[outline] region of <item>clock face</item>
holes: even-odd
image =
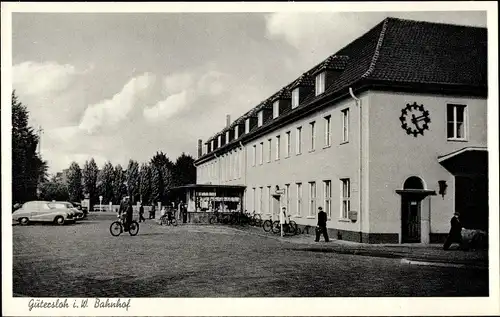
[[[408,135],[412,135],[416,138],[419,134],[424,135],[424,131],[429,129],[430,118],[429,111],[425,109],[423,105],[419,105],[415,102],[412,104],[407,104],[406,107],[401,110],[401,115],[399,118],[401,122],[401,127],[405,130]]]

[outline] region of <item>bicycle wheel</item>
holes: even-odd
[[[255,226],[256,224],[255,219],[252,217],[251,216],[248,220],[248,224],[251,226]]]
[[[257,227],[261,227],[263,226],[263,222],[262,219],[258,218],[256,218],[255,221],[255,226]]]
[[[118,236],[123,232],[123,228],[122,224],[118,221],[114,221],[110,226],[110,232],[112,236]]]
[[[289,232],[293,235],[299,234],[298,233],[298,227],[296,223],[294,222],[296,221],[290,221],[289,224]]]
[[[279,221],[277,220],[272,223],[272,232],[276,234],[281,232],[281,226]]]
[[[129,230],[130,231],[128,231],[131,236],[134,236],[138,234],[139,230],[139,223],[138,225],[137,221],[133,221],[130,223]]]
[[[264,231],[266,232],[270,232],[272,227],[272,223],[271,220],[266,220],[265,222],[264,220],[263,227],[262,225]]]
[[[217,217],[215,216],[211,216],[209,219],[209,224],[213,224],[217,222]]]
[[[172,219],[170,223],[171,223],[172,226],[177,226],[178,225],[176,219]]]

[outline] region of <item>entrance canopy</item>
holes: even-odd
[[[171,191],[177,198],[188,204],[188,211],[197,212],[209,211],[234,212],[236,211],[243,212],[243,196],[246,186],[234,185],[223,185],[201,184],[191,184],[172,188]]]
[[[486,147],[465,147],[461,149],[438,157],[438,162],[450,172],[454,175],[481,174],[487,175],[488,171],[488,153]]]

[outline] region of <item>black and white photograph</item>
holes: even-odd
[[[497,4],[481,2],[393,3],[324,2],[242,3],[2,3],[2,265],[3,315],[55,316],[266,315],[500,315],[499,293],[498,136],[498,31]]]

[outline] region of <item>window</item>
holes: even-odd
[[[309,185],[309,190],[310,188],[309,195],[310,202],[309,205],[309,216],[313,216],[315,212],[316,208],[316,183],[314,182],[310,182]]]
[[[302,142],[302,127],[298,127],[296,132],[296,155],[301,154]]]
[[[292,109],[298,107],[299,105],[299,88],[296,88],[292,90]]]
[[[227,131],[226,134],[226,143],[229,143],[230,139],[230,131]]]
[[[272,200],[273,198],[271,194],[271,186],[268,186],[267,189],[268,205],[268,213],[271,213],[272,211]]]
[[[220,134],[218,137],[218,143],[219,147],[222,146],[222,142],[221,141],[222,139]]]
[[[279,115],[279,100],[275,100],[277,101],[274,101],[273,106],[273,118],[277,118]]]
[[[264,153],[263,142],[261,142],[260,145],[259,149],[260,153],[259,160],[259,164],[262,165],[263,163],[263,155]]]
[[[253,145],[252,158],[252,166],[255,166],[256,164],[256,145]]]
[[[272,139],[268,139],[268,151],[267,162],[271,162],[272,148]]]
[[[314,151],[315,149],[315,122],[311,122],[310,125],[310,133],[311,138],[310,140],[311,144],[310,151]]]
[[[347,219],[349,215],[350,207],[350,180],[348,179],[341,179],[341,197],[342,201],[341,216],[342,219]]]
[[[264,202],[263,197],[263,187],[261,187],[259,188],[260,192],[259,199],[260,197],[259,213],[263,213]]]
[[[348,108],[341,111],[342,121],[342,142],[348,142],[349,138],[349,110]]]
[[[248,134],[250,130],[250,120],[249,118],[245,120],[245,133]]]
[[[290,184],[285,184],[285,188],[286,202],[286,206],[287,214],[291,214],[290,209]]]
[[[252,194],[253,192],[252,199],[253,199],[252,203],[253,207],[253,211],[256,211],[256,206],[257,208],[256,203],[256,188],[252,188]]]
[[[287,132],[286,133],[286,145],[285,143],[286,149],[286,156],[284,157],[288,157],[290,156],[291,148],[291,132],[289,131]]]
[[[325,91],[325,72],[322,72],[316,76],[315,89],[315,95],[317,96],[321,94]]]
[[[276,136],[276,155],[275,159],[278,160],[280,159],[280,136],[278,136],[280,135]]]
[[[329,115],[324,118],[325,122],[325,147],[329,147],[331,144],[331,116]]]
[[[296,183],[296,187],[297,193],[296,191],[297,199],[297,213],[296,211],[297,216],[301,216],[302,206],[302,184],[300,183]]]
[[[258,127],[262,126],[263,124],[263,111],[259,111],[258,114]]]
[[[325,202],[324,200],[325,211],[329,219],[330,217],[331,219],[331,193],[332,195],[331,186],[331,182],[330,180],[326,180],[325,182],[324,180],[324,194]]]
[[[466,137],[465,125],[466,125],[465,119],[466,119],[466,105],[447,104],[447,135],[448,139],[465,139]]]
[[[234,139],[237,139],[239,136],[239,125],[236,125],[234,129]]]

